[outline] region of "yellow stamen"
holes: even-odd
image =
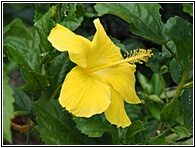
[[[107,68],[121,64],[127,62],[131,64],[137,63],[141,64],[143,63],[142,61],[146,62],[149,60],[147,59],[153,56],[152,50],[140,49],[136,49],[138,50],[134,50],[130,52],[130,56],[127,58],[120,61],[115,62],[101,66],[92,68],[87,70],[87,73],[91,73],[99,70]]]

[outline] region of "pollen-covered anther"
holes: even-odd
[[[135,50],[131,50],[130,53],[129,58],[128,56],[129,62],[130,63],[132,64],[136,63],[143,64],[143,62],[147,62],[149,58],[153,56],[152,50],[148,49],[149,50],[143,49],[133,49]]]

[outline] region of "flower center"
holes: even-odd
[[[149,58],[153,56],[152,50],[141,49],[137,49],[132,51],[131,51],[128,57],[125,59],[111,63],[97,67],[92,68],[87,70],[87,73],[91,73],[99,70],[107,68],[118,65],[124,63],[129,62],[127,63],[133,64],[137,63],[141,64],[144,62],[142,61],[147,62]]]

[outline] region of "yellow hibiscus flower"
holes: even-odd
[[[130,126],[131,122],[125,111],[124,106],[124,101],[129,103],[136,104],[141,102],[136,94],[135,89],[135,78],[134,74],[136,66],[133,64],[136,62],[146,61],[151,55],[150,51],[145,50],[135,51],[132,56],[126,59],[123,59],[119,47],[115,46],[106,33],[104,29],[99,20],[100,19],[95,19],[94,24],[97,30],[92,41],[92,42],[85,38],[79,35],[74,34],[73,32],[62,26],[58,24],[52,30],[48,38],[48,39],[56,49],[62,52],[64,51],[68,51],[71,61],[77,64],[67,75],[62,86],[59,98],[60,105],[77,117],[90,117],[96,114],[100,114],[104,112],[106,119],[111,123],[123,128]]]

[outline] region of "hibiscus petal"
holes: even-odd
[[[137,95],[135,91],[135,76],[134,74],[136,65],[131,65],[127,63],[123,63],[112,67],[99,70],[94,72],[89,75],[93,75],[91,76],[96,77],[104,82],[108,84],[111,84],[114,89],[118,92],[120,93],[120,94],[126,102],[134,104],[141,103],[141,102]]]
[[[122,56],[120,52],[120,49],[116,46],[114,44],[107,35],[104,29],[99,20],[100,19],[96,19],[95,21],[94,19],[94,24],[96,28],[97,31],[96,32],[92,42],[93,46],[93,48],[91,52],[89,53],[88,60],[88,68],[96,67],[110,63],[114,61],[118,61],[122,59]]]
[[[130,125],[131,123],[130,119],[129,118],[126,113],[124,106],[124,102],[121,96],[118,92],[113,89],[111,89],[111,93],[112,97],[111,103],[108,108],[104,113],[106,117],[107,120],[112,124],[114,124],[118,126],[116,127],[120,127],[124,128]]]
[[[86,57],[91,49],[92,47],[92,43],[87,39],[81,36],[75,34],[71,31],[61,25],[57,24],[55,28],[53,28],[49,36],[48,35],[48,40],[51,42],[53,47],[60,51],[68,51],[71,61],[75,63],[81,67],[87,67],[87,64]]]
[[[59,100],[60,104],[64,107],[70,112],[76,116],[81,117],[90,117],[93,115],[101,113],[105,111],[108,107],[111,102],[110,98],[111,100],[110,88],[109,86],[94,78],[87,75],[83,68],[77,66],[71,70],[66,77],[61,90]]]

